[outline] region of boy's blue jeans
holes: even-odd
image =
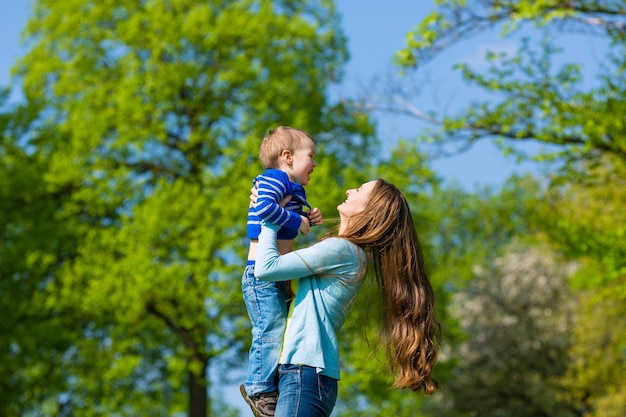
[[[337,380],[317,373],[315,368],[304,365],[297,365],[281,364],[279,368],[279,381],[278,385],[279,395],[274,417],[329,417],[336,403],[338,388]]]
[[[252,326],[252,342],[249,354],[248,374],[245,384],[247,393],[251,397],[264,393],[277,392],[277,383],[278,377],[277,372],[279,359],[282,348],[287,316],[287,294],[285,282],[269,282],[257,279],[254,275],[254,264],[248,264],[242,277],[242,290],[245,303]]]

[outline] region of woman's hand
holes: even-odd
[[[249,197],[250,201],[249,206],[251,208],[255,208],[258,196],[258,191],[256,183],[250,190],[250,194],[251,193]]]

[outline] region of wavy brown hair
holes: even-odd
[[[350,218],[347,226],[341,237],[348,239],[366,250],[371,258],[379,289],[382,294],[383,320],[381,331],[381,338],[389,355],[391,371],[395,379],[393,387],[408,388],[414,391],[422,389],[426,395],[432,394],[438,386],[437,381],[430,375],[436,362],[441,339],[441,327],[435,315],[433,290],[426,271],[421,247],[408,204],[401,192],[393,185],[379,178],[371,192],[370,199],[362,212]]]

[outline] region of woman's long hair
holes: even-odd
[[[437,360],[437,353],[441,339],[441,327],[435,316],[434,303],[434,295],[425,267],[421,247],[407,201],[396,187],[382,179],[378,179],[371,193],[370,199],[362,213],[350,218],[346,230],[341,236],[366,249],[371,256],[377,281],[382,297],[384,315],[381,336],[389,355],[391,370],[395,379],[393,387],[406,388],[416,391],[423,389],[426,395],[432,394],[439,384],[431,375],[432,369]]]

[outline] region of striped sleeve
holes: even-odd
[[[300,226],[301,220],[300,215],[291,211],[287,210],[279,205],[280,200],[289,194],[289,182],[287,177],[283,178],[266,175],[261,175],[257,177],[258,195],[256,209],[256,213],[259,218],[273,224],[293,230],[297,230]]]

